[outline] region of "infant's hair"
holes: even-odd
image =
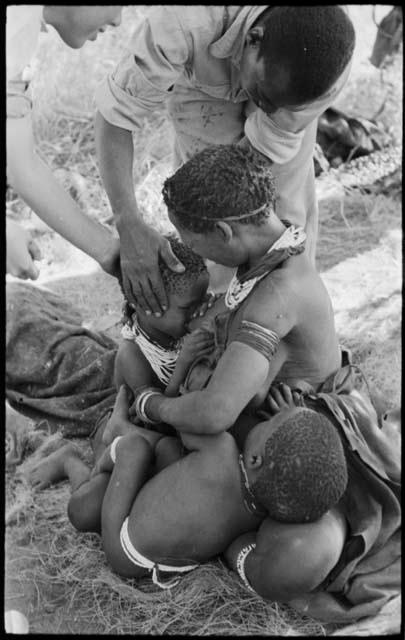
[[[335,5],[320,5],[316,6],[280,6],[268,8],[256,22],[264,26],[264,34],[260,45],[259,56],[263,56],[265,67],[265,75],[271,84],[273,64],[283,64],[289,73],[289,95],[296,105],[317,99],[329,90],[337,80],[351,59],[355,44],[355,32],[352,22],[342,7]]]
[[[207,287],[209,277],[206,265],[202,257],[197,254],[188,246],[184,244],[173,234],[170,234],[165,237],[169,240],[173,252],[176,256],[184,265],[185,271],[181,273],[174,272],[166,264],[163,259],[159,258],[159,266],[165,288],[168,293],[173,293],[181,295],[186,291],[199,279],[201,275],[206,275],[207,279]]]
[[[263,465],[256,480],[252,485],[252,493],[267,511],[270,517],[277,521],[291,523],[303,523],[317,520],[340,500],[347,486],[348,476],[346,460],[342,443],[336,429],[327,417],[322,414],[306,408],[301,408],[297,413],[286,420],[268,439],[265,445],[265,452]]]
[[[274,181],[269,162],[263,155],[251,148],[245,149],[238,145],[216,145],[204,149],[196,154],[183,165],[171,176],[165,180],[162,192],[164,201],[170,213],[174,214],[179,223],[183,228],[196,233],[204,233],[215,229],[215,220],[231,217],[236,217],[235,222],[260,225],[274,211],[275,193]],[[238,219],[260,208],[264,208],[255,215]]]
[[[181,295],[186,291],[198,280],[201,275],[206,275],[208,287],[209,278],[207,268],[202,257],[197,254],[189,247],[184,244],[173,234],[169,234],[165,236],[169,241],[173,252],[176,256],[184,265],[185,271],[181,273],[174,272],[167,266],[163,259],[159,258],[159,267],[166,292]],[[125,317],[130,317],[133,312],[128,306],[128,302],[133,302],[125,299],[123,312]],[[119,279],[121,290],[125,298],[121,276]]]

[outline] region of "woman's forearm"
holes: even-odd
[[[226,406],[222,403],[220,398],[215,398],[211,395],[208,397],[205,390],[188,393],[184,395],[173,398],[167,397],[163,395],[154,395],[146,402],[146,414],[152,419],[167,423],[176,428],[180,432],[199,434],[217,434],[227,430],[233,423],[236,418],[226,410]]]

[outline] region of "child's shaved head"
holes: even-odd
[[[263,465],[256,480],[252,486],[252,492],[267,511],[270,517],[280,522],[299,523],[315,521],[335,505],[341,498],[346,488],[348,478],[346,462],[342,443],[335,427],[324,415],[309,409],[304,408],[288,419],[269,437],[265,445],[265,455]]]

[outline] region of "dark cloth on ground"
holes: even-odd
[[[79,311],[55,293],[27,283],[8,283],[6,294],[6,397],[12,407],[36,421],[47,421],[50,431],[60,430],[63,435],[74,437],[89,435],[96,422],[106,410],[114,404],[116,393],[113,382],[114,362],[117,349],[116,343],[103,333],[91,331],[82,326],[82,318]]]
[[[380,420],[371,401],[366,384],[359,390],[359,369],[349,362],[326,381],[316,393],[307,391],[303,399],[303,405],[325,414],[338,430],[344,446],[349,474],[348,486],[340,504],[348,523],[348,535],[339,561],[322,585],[314,592],[303,597],[294,606],[303,613],[325,622],[349,622],[368,616],[374,616],[392,598],[399,594],[401,587],[401,459],[400,433],[392,426]],[[348,352],[342,352],[347,362]]]

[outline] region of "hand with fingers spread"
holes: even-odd
[[[6,235],[6,245],[7,259],[6,263],[7,273],[22,279],[37,279],[39,275],[39,270],[33,260],[40,260],[42,256],[39,247],[31,236],[30,232],[11,220],[7,220]]]
[[[201,327],[188,334],[183,338],[183,343],[181,351],[178,358],[178,362],[180,361],[183,366],[188,366],[198,357],[211,353],[215,346],[214,333],[202,327]]]
[[[208,309],[212,308],[212,307],[220,298],[224,297],[224,293],[219,293],[207,292],[206,296],[202,302],[194,311],[192,315],[192,319],[199,317],[201,317],[205,315]]]
[[[297,391],[291,389],[290,386],[281,382],[280,383],[272,385],[267,396],[267,406],[272,415],[284,410],[298,406],[301,406],[301,394]]]
[[[102,442],[107,446],[119,435],[123,435],[131,431],[133,424],[129,418],[129,409],[132,399],[132,393],[129,387],[125,385],[121,385],[117,395],[114,407],[111,415],[107,423],[102,436]]]
[[[128,300],[133,301],[149,315],[153,314],[158,317],[163,315],[168,306],[168,300],[159,269],[159,258],[164,261],[171,270],[180,273],[184,271],[184,267],[174,254],[167,239],[145,224],[138,222],[135,227],[125,229],[125,234],[121,227],[120,240],[121,269],[124,292]]]

